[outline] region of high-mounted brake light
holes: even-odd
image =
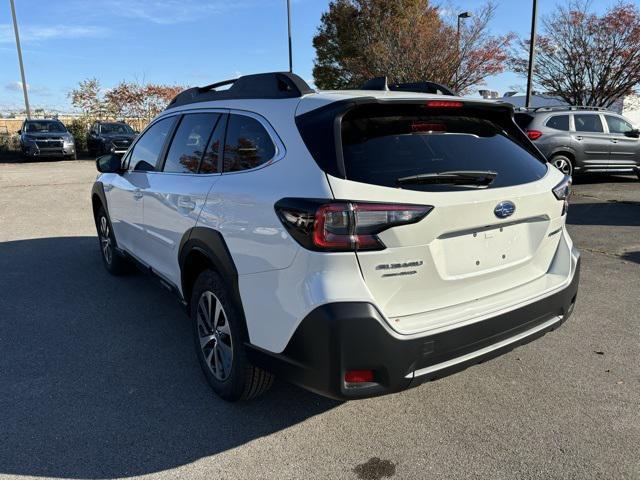
[[[385,230],[396,226],[412,224],[420,221],[432,210],[432,206],[354,202],[331,202],[309,199],[282,199],[275,206],[276,212],[289,233],[305,248],[320,251],[335,251],[380,250],[387,248],[377,235]]]
[[[430,133],[437,132],[446,132],[446,125],[442,123],[415,122],[414,121],[411,125],[412,132],[426,132]]]
[[[529,139],[532,140],[536,140],[540,138],[543,134],[543,133],[537,130],[527,130],[526,133]]]
[[[425,106],[431,108],[461,108],[464,106],[463,102],[458,101],[438,100],[431,100],[426,102]]]

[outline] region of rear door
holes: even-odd
[[[609,131],[610,147],[610,169],[623,168],[632,168],[639,164],[640,150],[640,139],[626,136],[626,133],[633,130],[633,126],[623,118],[616,115],[606,114],[604,116]]]
[[[342,120],[342,151],[345,178],[329,177],[335,197],[359,201],[425,205],[433,206],[433,210],[420,222],[388,229],[378,235],[387,248],[377,251],[358,251],[357,256],[366,283],[377,303],[399,331],[407,333],[438,326],[437,322],[455,321],[467,314],[482,300],[485,312],[504,303],[514,289],[539,282],[536,288],[541,289],[557,249],[563,223],[562,204],[552,195],[552,188],[564,177],[556,170],[551,168],[533,147],[505,111],[467,107],[425,108],[421,106],[376,105],[353,108]],[[439,183],[433,183],[434,177],[449,172],[482,172],[494,174],[493,181],[447,183],[446,177]]]
[[[206,112],[204,113],[189,113],[181,116],[170,144],[166,150],[166,156],[162,165],[158,166],[157,171],[146,173],[148,185],[144,192],[144,231],[146,239],[144,247],[141,251],[142,260],[161,276],[176,285],[180,285],[180,270],[178,260],[180,242],[187,231],[196,224],[199,214],[210,190],[220,177],[220,151],[224,140],[225,115],[219,112]]]
[[[609,164],[611,140],[606,132],[600,115],[596,113],[575,113],[573,116],[575,130],[572,134],[577,162],[582,164],[588,168],[601,168],[606,169]]]
[[[106,192],[109,205],[109,212],[118,246],[124,249],[139,259],[144,248],[145,238],[143,222],[143,198],[144,192],[149,186],[147,172],[155,169],[168,136],[172,128],[176,117],[170,117],[158,121],[146,129],[130,153],[125,160],[125,173],[116,176]]]

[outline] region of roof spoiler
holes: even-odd
[[[422,93],[437,94],[451,96],[456,96],[456,93],[446,86],[430,81],[426,81],[406,83],[399,83],[389,84],[386,76],[379,76],[371,79],[365,82],[359,89],[366,90],[399,91]]]
[[[314,91],[303,79],[294,73],[286,72],[272,72],[242,76],[236,79],[225,80],[202,87],[196,87],[185,90],[176,96],[168,105],[167,109],[189,104],[208,101],[242,99],[276,99],[297,98]],[[219,90],[218,88],[230,85],[229,89]]]

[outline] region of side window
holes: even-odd
[[[231,115],[228,122],[224,152],[224,172],[231,172],[245,170],[254,168],[272,159],[275,154],[275,147],[269,135],[263,126],[256,119],[242,115]]]
[[[210,136],[220,115],[215,113],[202,113],[200,114],[188,114],[183,117],[176,131],[167,155],[163,171],[173,173],[197,173]]]
[[[633,130],[633,126],[624,120],[618,117],[607,115],[605,116],[610,133],[623,134],[632,130]]]
[[[591,114],[575,114],[574,117],[575,127],[576,131],[581,132],[589,132],[600,133],[604,132],[603,126],[599,115]]]
[[[157,162],[167,137],[170,132],[176,117],[170,117],[161,120],[152,125],[140,138],[135,145],[130,157],[129,166],[129,170],[147,171],[151,171],[155,170]]]
[[[552,129],[564,131],[569,131],[569,115],[559,115],[551,117],[547,122],[546,126]]]
[[[226,123],[226,116],[220,116],[214,131],[212,135],[201,163],[199,173],[207,174],[216,173],[220,173],[220,164],[219,160],[221,153],[221,149],[224,142],[224,138]]]

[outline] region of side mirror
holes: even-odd
[[[98,157],[96,160],[96,167],[99,172],[104,173],[119,173],[122,171],[121,160],[121,156],[113,154],[109,154]]]
[[[636,129],[635,129],[625,132],[625,136],[632,138],[640,138],[640,130]]]
[[[17,133],[19,135],[23,134],[22,133],[22,130],[18,130]]]

